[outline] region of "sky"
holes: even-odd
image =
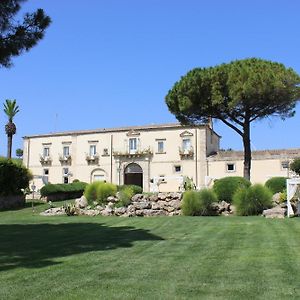
[[[13,60],[14,66],[8,69],[0,68],[0,99],[16,99],[21,111],[14,117],[18,132],[14,137],[13,153],[23,146],[22,136],[61,131],[116,127],[176,122],[175,117],[169,112],[165,102],[165,96],[175,83],[190,70],[196,67],[209,67],[239,59],[254,57],[280,62],[300,73],[300,45],[299,22],[300,0],[225,0],[88,0],[84,1],[64,0],[29,0],[23,4],[20,16],[26,13],[42,7],[52,20],[43,40],[34,48]],[[300,106],[298,104],[295,117],[284,121],[274,118],[269,118],[252,124],[252,150],[300,147],[299,139],[296,134],[300,123]],[[242,149],[242,139],[231,129],[219,121],[214,123],[214,130],[222,136],[221,143],[222,148]],[[5,155],[7,140],[3,129],[7,121],[2,108],[0,114],[0,154]]]

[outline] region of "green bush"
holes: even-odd
[[[187,191],[184,193],[181,207],[183,215],[190,216],[204,216],[213,215],[214,213],[212,208],[212,204],[213,202],[217,202],[217,198],[215,194],[212,190],[208,189],[203,189],[199,191],[192,191],[194,190]]]
[[[296,173],[298,175],[300,175],[300,158],[296,158],[290,165],[290,169]]]
[[[278,193],[279,193],[283,192],[286,187],[286,177],[273,177],[266,181],[265,186],[270,189],[270,190],[273,194]]]
[[[233,199],[233,203],[236,208],[236,213],[243,216],[258,215],[262,213],[264,209],[272,208],[272,194],[270,190],[266,187],[260,184],[256,184],[246,189],[241,189],[237,191],[234,195]]]
[[[24,166],[11,160],[3,158],[0,158],[0,196],[19,195],[23,193],[22,191],[29,187],[29,181],[32,180],[32,175],[28,169]]]
[[[142,194],[143,192],[143,191],[142,187],[135,185],[121,185],[117,187],[118,192],[119,191],[123,191],[121,190],[126,189],[129,187],[131,188],[135,196],[135,194]]]
[[[213,189],[217,196],[219,201],[225,201],[231,203],[232,201],[233,196],[237,190],[245,188],[250,187],[251,183],[246,179],[242,177],[235,176],[231,177],[225,177],[214,181]]]
[[[85,188],[84,195],[91,206],[95,201],[99,204],[103,204],[107,202],[107,198],[110,196],[115,196],[117,191],[117,189],[116,185],[110,183],[100,182],[99,181],[90,184]]]
[[[82,195],[87,185],[87,183],[83,182],[72,182],[74,183],[64,184],[47,184],[41,188],[40,192],[42,197],[51,196],[51,195],[60,194],[66,194],[66,197],[68,197],[68,193],[70,195],[76,193],[81,194]]]
[[[127,185],[129,186],[126,186],[119,191],[119,202],[117,204],[118,207],[127,206],[131,203],[131,201],[132,197],[136,194],[134,190],[133,186]]]

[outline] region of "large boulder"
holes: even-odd
[[[270,209],[264,210],[262,214],[264,217],[269,218],[284,218],[286,214],[286,209],[281,207],[282,206],[277,206]]]
[[[78,208],[83,209],[81,208],[86,208],[88,206],[88,202],[85,196],[83,195],[82,197],[75,200],[75,207]]]
[[[281,193],[275,193],[272,197],[272,201],[274,204],[275,205],[281,204],[280,203],[280,201]]]

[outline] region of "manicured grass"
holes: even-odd
[[[300,299],[300,219],[271,220],[260,217],[165,217],[139,218],[105,217],[41,217],[29,207],[23,210],[0,212],[0,299]],[[35,211],[42,211],[46,205],[37,205]]]

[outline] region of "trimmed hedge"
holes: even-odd
[[[142,194],[143,192],[143,191],[142,187],[135,185],[120,185],[116,187],[118,188],[117,189],[119,192],[125,189],[131,188],[132,192],[133,190],[134,195],[137,194]]]
[[[250,187],[252,183],[248,180],[242,177],[236,176],[232,176],[234,177],[226,177],[219,179],[215,180],[213,187],[213,189],[217,196],[219,201],[225,201],[231,203],[233,198],[233,196],[237,190]]]
[[[0,158],[0,196],[22,195],[24,190],[29,187],[29,182],[32,178],[32,175],[28,169],[24,166],[19,163],[9,159],[4,158]]]
[[[233,203],[236,208],[236,213],[243,216],[258,215],[262,213],[264,209],[272,208],[272,194],[270,190],[266,187],[260,184],[256,184],[246,189],[241,189],[236,192],[233,198]]]
[[[184,193],[181,207],[183,215],[188,216],[206,216],[213,215],[215,214],[212,208],[212,204],[213,202],[217,202],[217,198],[215,194],[211,189],[206,189],[206,188],[199,191],[189,190]]]
[[[64,184],[47,184],[41,188],[40,192],[42,197],[47,197],[48,202],[49,201],[57,201],[71,199],[78,198],[82,196],[87,185],[87,183],[83,182],[72,182],[74,183]]]
[[[286,188],[286,177],[273,177],[266,181],[265,186],[270,189],[270,190],[273,194],[280,193],[278,192],[282,193]]]

